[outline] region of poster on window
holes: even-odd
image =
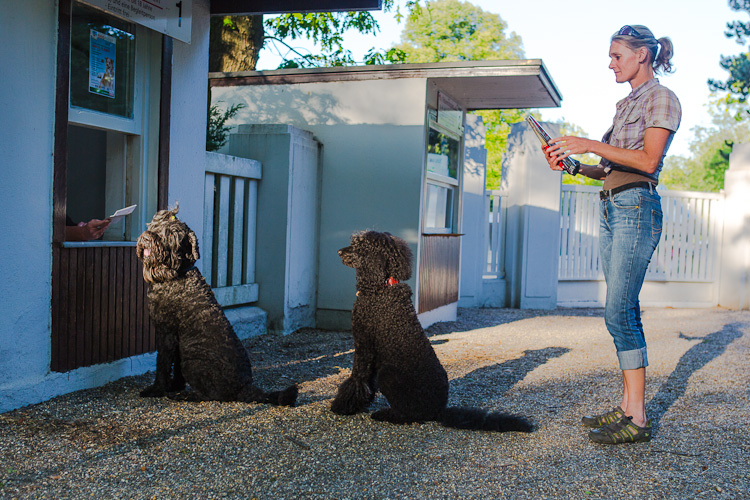
[[[114,99],[115,95],[116,40],[116,38],[97,31],[92,29],[90,34],[89,77],[89,92]]]

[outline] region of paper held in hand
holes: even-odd
[[[138,205],[133,205],[128,207],[122,208],[118,210],[112,215],[107,218],[110,219],[110,225],[111,225],[119,221],[119,220],[132,213],[137,206]]]
[[[550,136],[534,118],[532,115],[527,115],[526,120],[529,124],[545,148],[549,147],[552,145]],[[580,168],[580,162],[572,158],[568,157],[558,163],[558,165],[564,169],[569,175],[576,175]]]

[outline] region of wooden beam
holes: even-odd
[[[243,15],[266,14],[344,11],[382,10],[382,0],[318,0],[314,2],[307,0],[211,0],[210,15]]]

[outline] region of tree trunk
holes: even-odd
[[[262,14],[252,16],[217,16],[211,18],[210,31],[209,72],[226,72],[249,71],[255,70],[258,60],[259,52],[263,45],[264,39],[263,18]]]

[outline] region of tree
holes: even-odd
[[[379,32],[379,26],[371,12],[341,12],[295,13],[269,17],[259,16],[219,16],[212,18],[210,27],[209,72],[251,71],[256,68],[260,51],[266,43],[271,42],[284,48],[282,68],[351,65],[358,63],[343,43],[343,34],[350,30],[375,35]],[[387,62],[402,62],[401,53],[395,49],[381,49],[373,47],[365,56],[364,64],[379,64]],[[320,54],[302,54],[292,47],[289,42],[301,38],[311,39],[320,46]],[[404,16],[395,0],[383,0],[383,12],[393,12],[398,19]],[[420,8],[417,0],[407,0],[404,6],[407,12]]]
[[[206,151],[217,151],[226,144],[231,127],[225,124],[228,120],[235,116],[238,111],[246,106],[242,103],[238,103],[222,111],[217,104],[211,105],[209,109],[206,143]]]
[[[508,31],[507,23],[497,14],[489,13],[470,3],[457,0],[429,0],[424,5],[411,10],[401,35],[401,43],[393,47],[402,53],[404,62],[413,63],[472,60],[493,60],[524,57],[520,35]],[[522,121],[526,115],[524,110],[507,109],[476,111],[482,118],[486,130],[485,145],[488,153],[487,164],[487,187],[494,190],[500,186],[500,178],[502,155],[507,149],[507,139],[511,124]]]
[[[562,180],[562,184],[602,186],[603,181],[589,178],[582,175],[571,176],[569,175],[563,175]],[[561,135],[568,136],[588,137],[588,135],[580,126],[564,121],[557,122]],[[576,155],[575,159],[586,165],[598,165],[602,159],[599,156],[589,153],[581,155]]]
[[[750,55],[746,52],[735,56],[721,57],[720,66],[729,72],[729,78],[725,81],[709,79],[708,83],[710,90],[727,92],[726,96],[722,99],[722,103],[731,105],[735,103],[746,104],[750,91]],[[726,24],[728,29],[725,33],[728,38],[735,38],[738,44],[744,44],[750,37],[750,22],[734,21]],[[729,0],[729,5],[733,10],[750,12],[750,0]],[[746,116],[748,112],[744,107],[737,117]]]
[[[406,54],[406,62],[420,63],[444,61],[512,59],[524,57],[520,36],[513,32],[507,33],[507,23],[497,14],[489,13],[470,3],[457,0],[430,0],[423,7],[411,10],[401,37],[402,43],[395,46]]]
[[[735,119],[736,112],[731,108],[716,106],[710,110],[714,127],[696,127],[692,129],[694,136],[689,146],[691,157],[672,156],[667,158],[660,180],[666,186],[671,189],[717,192],[724,188],[724,175],[729,163],[729,157],[734,143],[750,142],[750,121],[746,120],[739,122]]]

